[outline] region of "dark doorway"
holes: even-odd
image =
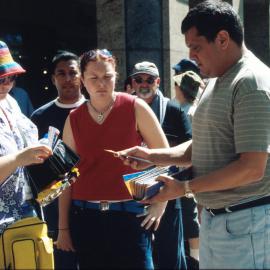
[[[6,42],[11,50],[15,60],[19,62],[28,72],[18,78],[17,85],[26,89],[29,94],[35,108],[47,102],[56,96],[56,91],[51,82],[49,71],[49,65],[54,54],[59,50],[68,50],[80,55],[83,51],[97,47],[96,13],[96,0],[49,0],[45,1],[29,0],[25,1],[17,0],[0,0],[0,6],[1,13],[0,22],[1,26],[0,31],[0,39]]]

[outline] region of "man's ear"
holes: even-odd
[[[158,85],[159,87],[160,83],[160,77],[158,77],[156,82]]]
[[[55,75],[52,75],[51,78],[52,84],[55,85]]]
[[[230,39],[230,37],[228,32],[224,30],[222,30],[218,32],[216,39],[217,44],[218,44],[221,49],[226,49],[228,46]]]

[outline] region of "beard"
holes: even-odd
[[[150,90],[152,89],[146,88],[140,88],[137,92],[137,96],[138,96],[143,99],[147,99],[152,97],[154,93],[152,93],[154,92]]]

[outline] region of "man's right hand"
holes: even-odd
[[[139,170],[143,170],[155,164],[153,162],[151,165],[151,163],[138,160],[132,159],[132,157],[136,157],[141,158],[147,160],[151,162],[150,157],[151,149],[146,148],[144,147],[136,146],[131,148],[116,152],[125,165],[132,167],[134,169]]]

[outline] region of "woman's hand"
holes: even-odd
[[[145,213],[137,215],[137,217],[139,217],[146,216],[142,223],[141,224],[142,227],[145,227],[145,229],[149,229],[154,223],[154,228],[155,232],[158,228],[160,223],[160,221],[165,211],[167,204],[167,202],[161,202],[157,203],[154,203],[148,206],[148,207]]]
[[[51,148],[45,145],[35,145],[37,146],[33,146],[27,147],[19,151],[17,155],[17,161],[20,167],[21,166],[25,166],[33,164],[38,164],[43,163],[45,159],[52,155],[52,151]]]
[[[65,230],[59,230],[58,235],[57,241],[55,242],[57,249],[60,249],[64,251],[70,251],[75,252],[75,248],[73,246],[71,238],[69,229]]]

